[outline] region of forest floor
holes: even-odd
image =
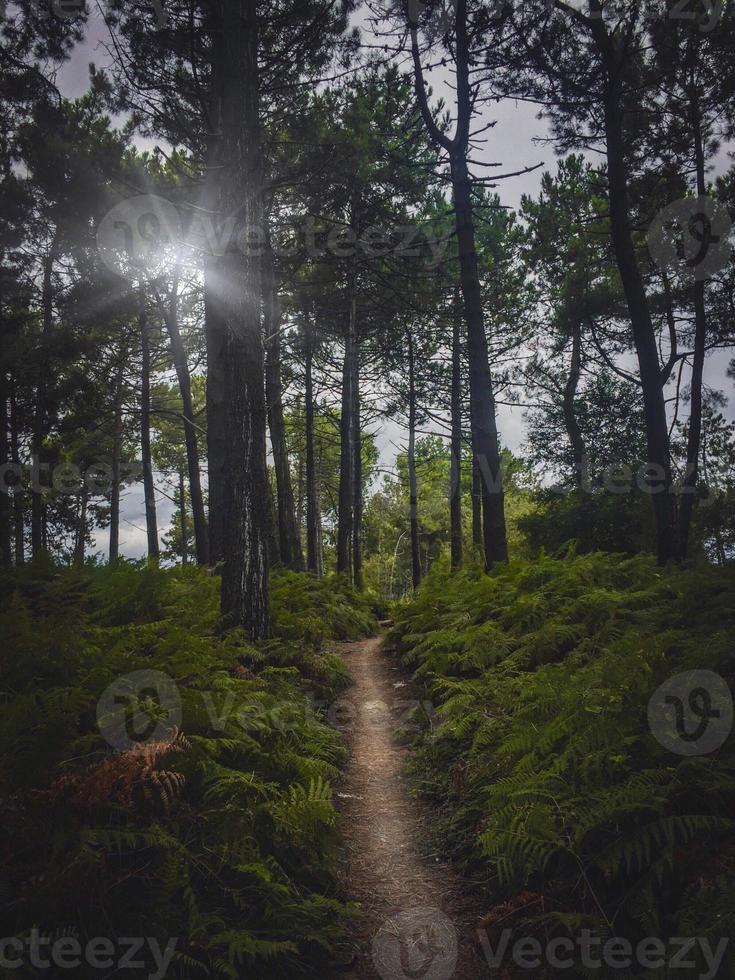
[[[427,828],[432,818],[432,808],[413,797],[403,771],[408,751],[397,742],[396,732],[404,721],[413,694],[408,677],[382,653],[380,637],[340,645],[340,652],[353,674],[354,684],[346,693],[338,721],[344,729],[352,754],[345,780],[338,788],[337,802],[346,850],[346,888],[361,910],[353,925],[354,960],[335,975],[353,980],[476,980],[488,976],[476,940],[476,924],[481,908],[473,904],[466,884],[450,866],[427,854]]]

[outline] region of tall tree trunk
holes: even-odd
[[[123,430],[123,387],[124,365],[125,359],[122,350],[118,353],[120,358],[115,380],[115,395],[113,422],[112,464],[112,477],[110,513],[109,552],[109,562],[112,563],[119,558],[119,529],[120,519],[121,469],[122,436]]]
[[[472,470],[472,535],[473,547],[478,555],[482,552],[483,544],[482,513],[482,481],[477,454],[473,451]]]
[[[324,560],[323,531],[321,518],[322,510],[322,480],[324,460],[323,459],[323,447],[320,443],[317,467],[316,483],[317,547],[317,575],[320,579],[325,575]]]
[[[185,477],[183,469],[180,466],[178,474],[178,488],[180,515],[182,546],[182,565],[186,566],[189,562],[188,531],[188,523],[186,509],[187,505]]]
[[[353,451],[353,503],[352,548],[353,581],[356,588],[361,591],[364,587],[364,579],[362,565],[363,484],[362,455],[361,410],[359,367],[360,357],[359,338],[356,333],[354,342],[352,391],[353,403],[351,416],[353,431],[352,443]]]
[[[178,274],[174,278],[168,305],[164,310],[164,320],[170,340],[172,357],[177,377],[182,403],[183,421],[195,543],[197,564],[206,565],[209,561],[210,544],[201,483],[200,461],[189,367],[179,325],[178,306]],[[211,332],[216,334],[217,325],[216,313],[211,310],[212,298],[210,294],[209,302],[205,296],[205,317],[208,346]],[[211,442],[216,444],[215,456],[221,466],[224,453],[222,433],[222,423],[220,419],[218,434],[213,435]],[[212,338],[213,350],[213,359],[216,359],[218,337]],[[217,369],[213,366],[214,374],[213,388],[217,381]],[[215,484],[218,491],[220,486],[215,477]],[[216,401],[217,395],[213,390],[212,395]],[[210,493],[210,510],[212,505],[212,498]],[[210,384],[208,375],[208,398]]]
[[[142,361],[140,431],[146,522],[148,557],[155,560],[159,560],[160,554],[151,448],[150,425],[151,401],[151,364],[149,324],[144,294],[141,298],[141,307],[139,315]]]
[[[412,567],[412,582],[415,590],[419,587],[422,575],[420,549],[418,495],[415,452],[417,413],[416,408],[415,365],[413,335],[409,328],[407,336],[409,380],[408,403],[408,425],[409,429],[407,461],[409,492],[409,512]]]
[[[697,278],[694,285],[695,338],[690,391],[690,413],[688,427],[686,471],[683,479],[679,512],[680,557],[685,560],[688,554],[691,525],[699,478],[699,462],[702,426],[703,399],[702,395],[707,333],[707,320],[705,300],[705,280]],[[697,100],[693,98],[690,112],[696,167],[697,193],[700,199],[706,195],[705,157],[700,114]]]
[[[87,530],[87,512],[89,491],[86,480],[83,480],[80,494],[78,520],[75,539],[73,561],[76,566],[80,566],[84,564]]]
[[[434,144],[447,154],[450,163],[460,275],[468,342],[470,397],[470,416],[473,451],[480,472],[483,522],[483,539],[486,569],[508,558],[500,451],[480,285],[471,194],[471,181],[467,163],[473,112],[474,98],[470,76],[469,26],[467,0],[455,0],[454,9],[457,118],[455,135],[452,139],[438,127],[429,107],[421,60],[415,9],[408,7],[416,97],[426,127]]]
[[[337,557],[337,572],[349,576],[351,572],[351,551],[354,492],[353,488],[354,472],[354,428],[352,417],[354,406],[354,398],[352,390],[355,374],[353,364],[355,353],[356,311],[356,299],[353,282],[351,290],[348,325],[346,333],[342,380],[342,396],[340,426],[340,469],[338,511]]]
[[[43,551],[43,492],[41,488],[41,461],[44,437],[48,414],[48,346],[52,330],[53,312],[53,273],[57,252],[56,233],[43,263],[42,300],[42,330],[39,355],[36,397],[33,419],[31,446],[31,452],[38,479],[37,485],[32,489],[31,530],[31,550],[34,558]]]
[[[619,93],[620,67],[617,51],[618,40],[610,36],[605,20],[596,17],[590,22],[607,72],[604,112],[608,170],[609,206],[612,241],[630,318],[639,367],[645,416],[649,466],[656,470],[649,481],[655,517],[658,561],[663,564],[679,555],[675,497],[670,455],[670,443],[657,340],[642,278],[635,253],[628,208],[628,180],[625,156],[625,142],[622,125],[623,109]]]
[[[226,422],[228,409],[225,399],[226,326],[221,299],[221,288],[218,277],[218,257],[216,249],[203,257],[203,297],[206,350],[206,418],[208,492],[208,548],[209,562],[213,567],[224,561],[224,532],[227,454]],[[205,219],[216,232],[211,238],[218,239],[223,216],[220,199],[223,154],[222,137],[222,90],[224,47],[222,0],[212,0],[206,6],[206,29],[212,40],[213,56],[212,80],[209,96],[209,110],[210,122],[207,135],[206,164],[201,200]]]
[[[508,558],[500,452],[497,432],[495,403],[488,359],[488,349],[482,305],[471,198],[471,186],[465,157],[463,153],[452,158],[452,175],[456,228],[459,251],[460,273],[468,341],[470,396],[470,413],[473,439],[481,480],[480,484],[483,520],[483,540],[486,568],[490,568]]]
[[[224,559],[227,451],[226,423],[228,409],[225,400],[225,357],[226,343],[225,324],[217,290],[216,261],[210,257],[205,263],[204,282],[204,300],[207,374],[206,393],[207,434],[209,561],[214,566]]]
[[[582,340],[581,321],[575,320],[572,329],[572,354],[569,374],[563,395],[563,414],[567,433],[573,453],[575,468],[575,482],[578,487],[582,487],[585,469],[585,445],[583,435],[577,418],[575,401],[578,388],[581,370]]]
[[[24,502],[22,480],[14,487],[13,498],[14,561],[16,566],[22,565],[25,560],[24,532],[25,528]],[[19,440],[19,424],[16,394],[16,385],[15,378],[11,377],[10,384],[10,445],[12,461],[18,472],[20,469]]]
[[[223,377],[226,412],[226,477],[224,499],[224,563],[222,573],[221,610],[224,627],[242,627],[253,641],[269,636],[268,545],[268,476],[266,458],[266,409],[264,385],[264,363],[261,321],[261,289],[259,259],[231,242],[216,262],[216,282],[225,328]],[[219,112],[214,124],[221,137],[219,208],[222,215],[240,214],[246,228],[262,227],[263,160],[260,120],[258,59],[259,41],[256,0],[222,0],[222,29],[216,45],[215,58]]]
[[[269,564],[271,567],[276,566],[281,566],[283,563],[280,548],[280,541],[278,531],[278,523],[276,499],[270,474],[268,472],[268,497],[267,520],[267,549]]]
[[[8,428],[8,401],[7,378],[4,366],[0,366],[0,467],[3,471],[4,486],[0,490],[0,564],[7,566],[11,564],[10,496],[5,474],[9,459]]]
[[[319,575],[318,542],[318,526],[319,516],[317,508],[317,490],[315,465],[314,428],[313,358],[313,348],[311,326],[307,319],[305,326],[305,416],[306,464],[306,522],[307,570],[314,575]]]
[[[280,326],[281,314],[272,251],[268,248],[264,257],[264,291],[263,302],[266,357],[265,379],[268,420],[276,479],[277,501],[277,521],[281,560],[284,565],[296,571],[302,571],[304,567],[300,530],[296,518],[289,460],[287,447],[282,395]]]
[[[452,354],[451,409],[450,514],[450,531],[451,565],[454,570],[461,564],[463,556],[461,463],[462,457],[462,399],[461,376],[461,346],[458,296],[453,314]]]

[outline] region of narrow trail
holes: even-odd
[[[401,671],[383,655],[379,636],[368,640],[341,645],[340,650],[354,677],[354,684],[346,694],[343,721],[352,754],[345,781],[339,788],[338,805],[342,830],[346,845],[350,896],[363,910],[353,930],[358,953],[355,962],[334,976],[363,980],[477,980],[488,976],[476,945],[474,927],[478,910],[470,907],[461,879],[450,866],[422,857],[423,824],[431,820],[431,809],[411,796],[403,772],[407,751],[395,742],[394,734],[405,714],[409,693]]]

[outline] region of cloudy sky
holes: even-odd
[[[543,171],[556,169],[556,158],[552,146],[543,142],[548,132],[546,122],[538,119],[536,107],[510,100],[504,100],[488,109],[483,123],[496,119],[496,126],[486,134],[487,142],[476,156],[487,161],[501,161],[503,172],[514,172],[543,163],[544,167],[534,172],[499,182],[498,190],[502,203],[517,209],[522,193],[537,194]],[[72,58],[60,69],[57,81],[63,93],[69,97],[77,97],[87,89],[90,61],[100,69],[110,64],[111,59],[106,49],[107,29],[99,11],[95,10],[89,21],[85,42],[76,49]],[[126,488],[122,502],[121,551],[126,557],[144,556],[146,549],[145,519],[142,486]],[[404,444],[405,432],[394,421],[387,420],[374,426],[381,455],[381,469],[391,469],[398,447]],[[524,439],[523,410],[500,406],[498,423],[503,443],[513,450],[520,450]],[[729,357],[728,353],[718,353],[708,360],[706,380],[711,386],[724,389],[729,396],[733,384],[725,375]],[[159,495],[158,506],[159,524],[162,534],[171,520],[172,504],[165,496]],[[448,102],[452,96],[441,75],[434,72],[429,78],[431,84]],[[107,531],[98,531],[94,551],[106,552]],[[367,44],[371,40],[365,17],[358,17]],[[722,172],[729,162],[724,151],[717,162],[717,171]],[[150,149],[153,144],[147,141],[140,145]],[[728,414],[735,417],[729,405]]]

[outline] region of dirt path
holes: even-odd
[[[477,909],[470,908],[459,877],[449,867],[421,856],[421,841],[426,837],[422,822],[431,820],[431,811],[411,796],[402,774],[407,751],[395,743],[394,733],[406,711],[405,702],[411,697],[401,672],[382,654],[380,637],[364,641],[342,645],[340,650],[353,674],[354,684],[344,698],[349,703],[340,714],[352,751],[352,759],[338,797],[342,830],[347,846],[349,892],[363,910],[353,932],[358,955],[353,965],[335,976],[364,980],[475,980],[487,976],[473,938]]]

